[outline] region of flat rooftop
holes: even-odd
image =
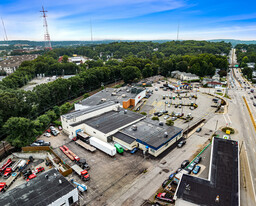
[[[179,204],[179,199],[176,202],[178,206],[183,205],[190,205],[183,202],[185,201],[199,205],[205,205],[210,206],[214,205],[223,206],[239,206],[239,175],[238,142],[219,138],[214,138],[212,148],[212,155],[211,160],[212,164],[210,170],[209,180],[203,179],[188,175],[184,174],[182,178],[176,194],[177,198],[182,199],[182,204]],[[216,197],[219,196],[219,203],[216,202]]]
[[[86,114],[96,111],[100,109],[102,109],[109,106],[117,104],[113,101],[109,101],[99,105],[96,105],[86,108],[87,109],[77,110],[73,112],[67,113],[69,114],[61,115],[65,118],[69,120],[70,119],[72,119],[83,115]]]
[[[169,126],[163,125],[165,126],[161,126],[154,124],[153,124],[149,121],[145,119],[142,120],[136,123],[137,129],[136,131],[133,130],[131,125],[121,130],[121,132],[129,136],[133,137],[139,142],[150,147],[151,148],[156,150],[163,146],[165,144],[170,141],[182,132],[182,129],[174,126]],[[165,136],[165,132],[167,132],[168,136],[166,138]]]
[[[114,89],[116,88],[107,88],[81,101],[80,104],[87,106],[92,106],[101,104],[102,102],[107,101],[105,102],[112,101],[119,103],[122,103],[123,101],[127,101],[136,97],[136,95],[142,91],[144,89],[139,88],[135,93],[131,93],[132,87],[121,87],[121,88]],[[116,93],[117,94],[113,96],[112,93]],[[104,98],[104,101],[103,100]]]
[[[135,121],[137,121],[146,116],[127,110],[121,109],[118,111],[113,111],[107,112],[97,116],[69,125],[72,126],[76,126],[80,124],[84,123],[106,134],[119,128],[127,125]]]
[[[30,181],[20,185],[13,189],[1,194],[0,199],[0,205],[7,206],[39,206],[48,205],[76,188],[66,179],[55,169],[52,169],[48,171],[41,174],[34,179],[30,180]],[[47,174],[48,175],[48,179],[44,176]],[[61,185],[59,182],[61,179]]]

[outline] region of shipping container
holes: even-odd
[[[113,146],[103,141],[102,141],[95,137],[90,137],[89,141],[91,145],[106,153],[111,156],[114,156],[116,153],[116,148]]]

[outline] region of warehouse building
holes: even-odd
[[[67,206],[72,205],[78,201],[78,191],[76,187],[75,187],[55,169],[52,169],[48,171],[41,174],[35,178],[26,183],[22,184],[18,186],[13,189],[1,194],[0,199],[0,205],[17,206],[54,206],[59,205],[57,206],[63,205]]]
[[[76,104],[75,105],[75,110],[80,110],[88,108],[95,105],[99,105],[106,102],[113,101],[117,103],[120,103],[121,105],[124,109],[131,108],[135,107],[146,95],[146,90],[141,88],[129,87],[124,87],[122,88],[117,88],[119,89],[111,88],[107,88],[87,98]]]
[[[174,199],[176,199],[175,205],[180,206],[188,206],[201,205],[210,206],[214,205],[225,206],[240,206],[240,189],[239,163],[238,142],[215,137],[213,140],[211,154],[210,167],[208,179],[204,179],[184,174],[183,175],[177,189],[175,194]]]
[[[131,150],[136,147],[156,157],[168,148],[182,137],[182,129],[172,126],[168,126],[148,119],[143,115],[122,108],[119,103],[111,102],[107,102],[102,104],[90,107],[86,109],[80,110],[61,116],[63,131],[72,138],[76,136],[78,131],[82,130],[90,136],[93,136],[103,141],[118,143],[127,149]]]

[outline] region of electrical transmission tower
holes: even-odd
[[[51,42],[50,40],[50,36],[48,30],[48,26],[46,16],[47,18],[46,13],[47,12],[49,11],[44,10],[44,8],[42,5],[42,11],[39,11],[43,13],[44,23],[44,25],[43,25],[45,28],[44,41],[45,39],[45,49],[48,50],[52,50]]]

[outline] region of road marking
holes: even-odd
[[[227,121],[225,115],[223,114],[224,119],[227,124]]]
[[[252,140],[252,137],[250,135],[250,140]]]
[[[227,115],[227,116],[230,122],[231,125],[232,123],[232,122],[228,114]]]
[[[255,153],[255,149],[253,148],[254,153]]]

